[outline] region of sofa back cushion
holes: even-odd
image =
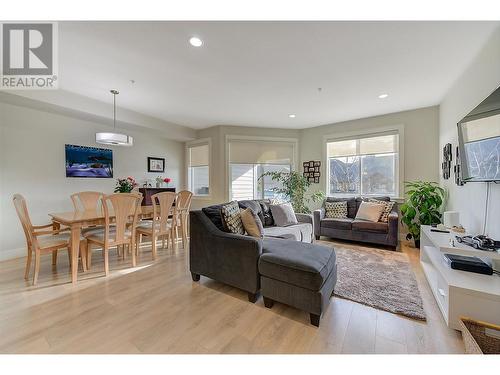
[[[238,201],[239,207],[242,209],[250,208],[254,213],[258,216],[262,223],[264,223],[264,216],[262,212],[262,208],[259,201],[257,200],[241,200],[243,201]]]
[[[384,210],[379,220],[380,222],[387,223],[388,221],[389,216],[392,211],[395,202],[378,200],[378,199],[371,198],[371,199],[367,200],[370,202],[382,204],[385,206]]]
[[[202,208],[202,212],[209,218],[216,227],[222,231],[226,231],[225,230],[222,219],[222,215],[221,210],[222,204],[218,204],[220,205],[214,205],[207,207]]]
[[[346,201],[347,203],[347,217],[353,219],[357,216],[356,215],[358,207],[356,204],[356,198],[345,198],[327,197],[326,201],[329,202],[341,202]]]
[[[285,203],[280,205],[270,205],[271,210],[274,221],[276,226],[280,227],[284,227],[292,225],[298,224],[297,217],[296,219],[295,213],[291,204],[289,203]]]

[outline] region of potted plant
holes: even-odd
[[[405,182],[406,192],[407,198],[405,203],[400,206],[401,216],[401,222],[407,227],[408,233],[406,237],[407,240],[413,239],[415,243],[415,247],[420,248],[420,225],[429,225],[441,223],[441,218],[442,214],[441,209],[443,205],[445,197],[445,190],[435,182],[413,181],[415,182]]]
[[[171,178],[166,177],[166,178],[163,179],[163,181],[166,185],[168,188],[170,181],[171,183]]]
[[[300,213],[310,213],[311,211],[307,205],[310,201],[315,202],[324,199],[325,195],[321,190],[310,194],[307,198],[306,193],[311,184],[311,182],[300,173],[296,171],[287,172],[285,171],[278,171],[276,172],[266,172],[259,177],[260,180],[265,176],[270,176],[272,180],[280,183],[281,187],[272,188],[273,191],[286,197],[290,202],[295,212]]]
[[[115,186],[114,192],[117,193],[130,193],[137,185],[135,179],[129,176],[129,177],[122,179],[117,179],[116,188]]]

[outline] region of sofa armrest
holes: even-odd
[[[389,214],[388,219],[388,224],[389,226],[388,231],[389,241],[392,246],[397,247],[398,242],[399,224],[399,216],[397,212],[393,211]]]
[[[308,223],[312,225],[313,225],[313,216],[312,214],[296,213],[295,215],[298,222],[301,223]]]
[[[192,273],[203,275],[253,293],[260,289],[260,281],[258,271],[258,260],[262,252],[262,239],[243,235],[223,232],[214,225],[202,211],[190,211],[190,269]]]
[[[322,208],[318,209],[313,212],[313,225],[314,233],[317,238],[320,236],[321,222],[322,218],[323,220],[325,216],[325,210],[323,206]]]

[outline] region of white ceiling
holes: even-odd
[[[496,22],[60,22],[59,27],[59,84],[61,89],[111,103],[109,89],[116,88],[121,92],[117,99],[119,106],[167,121],[194,128],[203,128],[215,125],[229,125],[292,128],[301,128],[439,104],[444,95],[500,23]],[[205,42],[201,48],[190,47],[188,40],[194,34]],[[389,97],[383,100],[377,98],[380,93],[388,93]],[[287,118],[292,112],[297,118]]]

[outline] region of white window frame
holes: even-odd
[[[189,185],[189,179],[190,157],[190,148],[200,146],[208,145],[208,155],[209,181],[208,185],[209,189],[209,194],[195,194],[193,191],[193,198],[203,199],[210,200],[212,195],[213,176],[212,159],[212,142],[211,138],[203,138],[198,140],[190,141],[185,143],[185,156],[186,164],[185,169],[186,173],[185,178],[185,185],[188,189],[192,189]]]
[[[377,127],[376,129],[337,133],[325,135],[323,138],[323,161],[325,168],[325,175],[326,177],[324,185],[325,191],[328,196],[329,192],[330,170],[328,160],[328,149],[327,144],[333,142],[381,136],[395,133],[398,134],[398,142],[397,147],[398,151],[397,160],[396,187],[396,191],[394,196],[390,198],[395,201],[402,201],[404,193],[404,139],[404,124],[399,124],[397,125],[382,127]],[[346,193],[341,196],[348,197],[358,196],[358,194],[350,194]]]
[[[266,137],[260,136],[225,135],[225,152],[224,156],[225,164],[225,200],[227,201],[231,199],[231,177],[230,172],[229,149],[229,145],[231,141],[244,141],[257,142],[274,142],[287,143],[291,145],[293,150],[293,159],[291,163],[291,171],[296,170],[297,162],[298,158],[299,142],[297,138]]]

